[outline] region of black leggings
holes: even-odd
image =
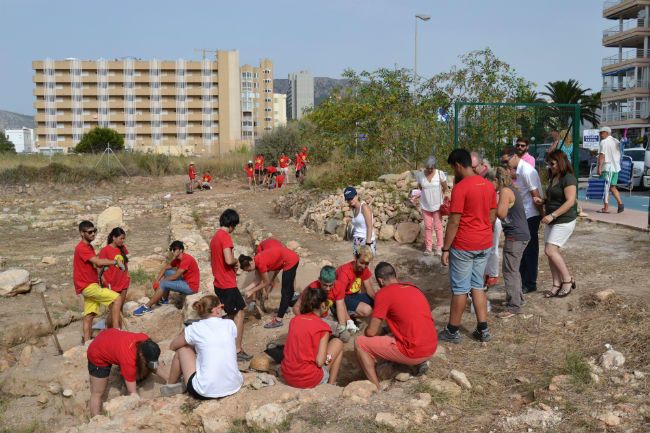
[[[282,277],[281,300],[277,315],[278,318],[283,318],[289,306],[294,293],[294,286],[296,274],[299,263],[288,270],[282,272]]]

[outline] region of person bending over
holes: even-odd
[[[428,368],[427,362],[435,352],[437,347],[437,333],[431,314],[431,308],[428,301],[420,290],[412,284],[399,282],[394,267],[386,262],[380,262],[375,269],[375,275],[380,288],[375,298],[375,305],[369,325],[365,331],[365,335],[358,337],[355,341],[355,352],[366,377],[380,390],[380,386],[375,367],[376,362],[380,359],[410,366],[418,366],[418,374],[423,374]],[[382,321],[386,321],[392,335],[379,336]]]
[[[111,328],[101,331],[89,346],[87,351],[88,367],[90,378],[90,412],[93,417],[101,412],[103,396],[107,386],[112,365],[118,365],[122,376],[125,382],[127,390],[130,395],[137,395],[136,382],[144,379],[152,372],[157,370],[160,351],[158,344],[154,342],[144,333],[133,333]]]
[[[324,383],[335,384],[342,360],[343,343],[340,339],[331,337],[331,328],[319,318],[322,312],[327,310],[327,294],[322,288],[307,288],[303,296],[299,314],[290,321],[281,368],[282,376],[288,385],[297,388],[311,388]]]
[[[140,316],[144,314],[153,312],[153,305],[159,303],[163,305],[168,304],[169,291],[173,291],[185,295],[191,295],[198,292],[200,285],[200,275],[198,265],[194,257],[184,252],[184,244],[180,241],[176,240],[170,244],[169,250],[173,253],[171,262],[163,267],[157,276],[153,286],[155,293],[146,305],[142,305],[132,313],[136,316]]]
[[[181,393],[185,387],[189,395],[197,399],[202,400],[224,397],[238,392],[243,383],[243,378],[238,369],[236,349],[237,328],[232,320],[223,319],[225,312],[219,298],[213,295],[206,295],[191,306],[199,315],[202,319],[186,327],[170,344],[170,349],[175,351],[170,370],[167,384],[161,387],[161,395],[166,396]],[[183,382],[179,382],[182,373]]]

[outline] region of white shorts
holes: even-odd
[[[576,225],[576,220],[566,223],[547,225],[545,228],[544,238],[544,242],[550,244],[558,246],[560,248],[564,247],[574,230]]]

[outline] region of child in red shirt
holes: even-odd
[[[202,176],[201,189],[206,190],[210,190],[212,189],[211,182],[213,178],[212,177],[209,171],[206,171]]]
[[[125,236],[125,232],[121,227],[116,227],[109,233],[106,246],[100,250],[99,259],[118,260],[124,264],[124,270],[113,266],[102,268],[101,277],[101,282],[103,287],[107,287],[120,295],[120,306],[123,306],[126,301],[126,297],[130,282],[130,276],[128,270],[128,251],[124,244]],[[122,328],[122,318],[120,314],[119,319],[118,327]]]
[[[244,167],[247,177],[249,189],[253,189],[254,171],[253,162],[249,160],[246,166]]]
[[[321,312],[326,309],[327,294],[321,288],[307,288],[304,293],[299,315],[291,320],[284,350],[284,357],[281,364],[281,372],[286,383],[290,386],[298,388],[311,388],[324,383],[335,384],[342,360],[343,342],[337,338],[330,339],[331,329],[320,317]]]

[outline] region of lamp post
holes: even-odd
[[[414,65],[414,75],[413,79],[414,83],[414,90],[417,85],[417,70],[418,36],[418,20],[426,21],[431,20],[431,15],[417,14],[415,17],[415,34]]]

